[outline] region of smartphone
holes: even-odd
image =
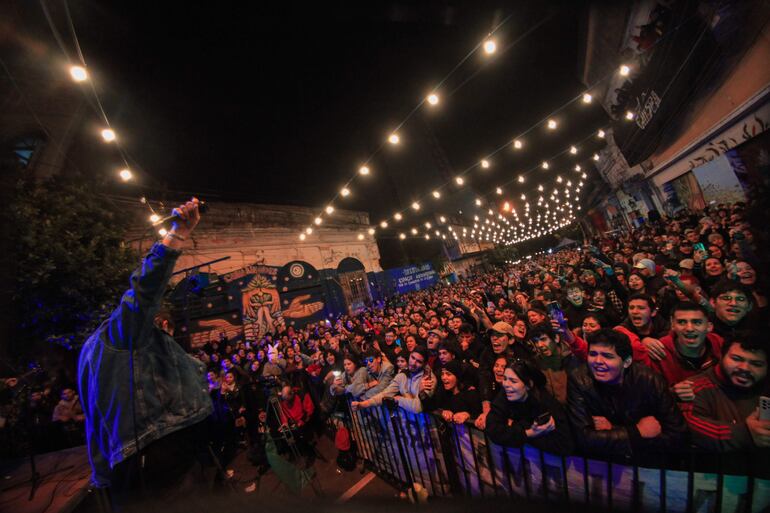
[[[543,425],[547,423],[551,417],[551,416],[550,412],[544,412],[536,417],[534,421],[536,425]]]
[[[766,396],[760,396],[759,401],[759,416],[760,420],[770,421],[770,397]]]
[[[558,322],[562,330],[567,330],[567,324],[565,319],[564,314],[557,301],[552,301],[547,304],[547,310],[550,317]]]
[[[332,372],[333,376],[336,378],[340,377],[342,373],[341,372],[341,371],[336,370]]]
[[[694,251],[700,251],[704,252],[708,257],[708,252],[707,252],[705,247],[704,244],[699,242],[700,243],[695,243],[693,246]]]

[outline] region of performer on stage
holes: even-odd
[[[199,201],[194,198],[176,209],[177,217],[172,227],[160,242],[154,244],[138,269],[131,275],[129,288],[114,311],[86,341],[79,358],[79,385],[86,422],[86,435],[92,471],[92,482],[99,487],[109,486],[116,492],[148,486],[154,488],[189,477],[201,446],[199,433],[212,409],[203,363],[189,355],[173,340],[173,322],[169,315],[160,312],[161,300],[181,249],[200,220]]]

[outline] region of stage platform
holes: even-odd
[[[40,478],[32,500],[29,495],[32,489],[32,472],[29,458],[25,458],[0,462],[0,475],[2,479],[0,486],[0,512],[17,513],[68,513],[74,511],[88,493],[88,486],[90,475],[90,468],[85,446],[58,451],[35,456],[35,465]]]

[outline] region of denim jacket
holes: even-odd
[[[154,441],[205,419],[213,411],[205,376],[205,364],[190,356],[167,334],[154,326],[154,316],[158,312],[163,295],[180,252],[156,242],[130,279],[130,288],[124,293],[119,305],[88,339],[81,350],[78,369],[80,395],[86,419],[86,435],[92,472],[92,482],[98,486],[108,486],[111,468]],[[133,345],[135,386],[133,392],[131,385],[130,349]]]

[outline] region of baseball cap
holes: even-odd
[[[634,268],[641,269],[648,269],[651,273],[655,273],[656,268],[656,264],[651,259],[643,258],[638,261],[634,266]]]
[[[692,270],[694,267],[694,260],[692,259],[684,259],[679,262],[679,268],[681,269],[685,269]]]
[[[512,337],[514,336],[514,332],[513,328],[509,323],[502,321],[496,323],[492,326],[492,330],[500,333],[504,333]]]
[[[438,336],[440,338],[443,336],[440,330],[434,329],[430,330],[428,332],[429,336],[431,334]]]

